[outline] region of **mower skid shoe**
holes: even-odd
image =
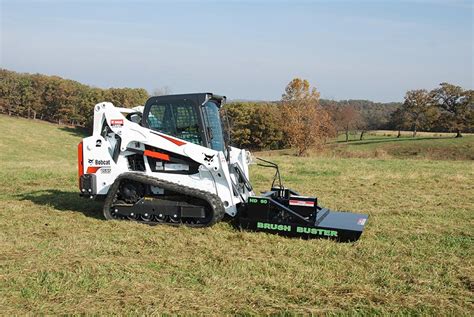
[[[267,221],[258,219],[244,218],[239,218],[240,228],[255,231],[261,231],[291,237],[298,237],[304,239],[308,239],[323,238],[335,240],[341,242],[350,242],[357,241],[360,237],[367,223],[368,215],[346,212],[333,211],[323,207],[319,212],[314,223],[278,222]]]

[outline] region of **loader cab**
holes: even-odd
[[[210,93],[199,93],[195,94],[189,94],[158,96],[149,98],[145,105],[142,120],[142,126],[192,143],[210,148],[219,151],[224,151],[226,147],[219,111],[220,108],[225,102],[226,97],[217,95]]]

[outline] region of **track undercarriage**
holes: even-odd
[[[224,215],[224,207],[219,197],[211,193],[169,182],[152,177],[135,173],[126,173],[117,178],[106,197],[103,210],[106,219],[131,220],[154,225],[158,224],[179,225],[183,224],[193,227],[203,227],[210,226],[222,219]],[[153,191],[153,187],[159,189],[159,191]]]

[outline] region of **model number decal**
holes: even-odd
[[[111,168],[107,166],[108,167],[102,167],[100,170],[102,174],[110,174],[111,172]]]
[[[258,203],[263,204],[267,204],[268,202],[268,200],[266,199],[250,198],[249,197],[248,202],[251,203],[257,204]]]

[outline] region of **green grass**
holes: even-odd
[[[474,160],[474,135],[467,135],[462,138],[457,139],[451,136],[434,137],[421,135],[416,138],[406,136],[399,138],[393,136],[369,135],[365,140],[356,140],[345,143],[339,143],[329,146],[332,154],[341,157],[360,157],[367,158],[371,157],[380,158],[410,158],[421,159],[444,160]]]
[[[345,142],[342,134],[336,139],[331,141],[322,149],[309,151],[311,156],[338,158],[369,158],[388,159],[392,158],[401,159],[455,160],[474,160],[474,135],[465,133],[463,138],[454,138],[455,134],[445,133],[436,133],[420,132],[416,138],[411,137],[411,134],[403,133],[400,139],[396,137],[397,131],[373,131],[365,135],[363,140],[359,140],[359,134],[350,136],[349,142]],[[288,155],[293,155],[294,151],[286,149],[275,151],[264,151],[259,154],[263,155],[271,156]]]
[[[77,131],[49,124],[0,116],[0,126],[4,132],[0,141],[0,310],[3,315],[44,314],[115,314],[190,313],[211,314],[316,313],[462,315],[473,315],[474,164],[472,160],[454,160],[402,159],[390,154],[383,157],[339,157],[336,152],[326,156],[298,158],[286,155],[273,155],[270,159],[279,162],[286,185],[306,194],[319,196],[323,205],[336,209],[364,212],[371,215],[366,229],[358,243],[346,244],[323,240],[305,241],[261,233],[241,232],[224,223],[205,229],[176,228],[163,226],[153,227],[127,222],[103,221],[100,204],[79,198],[77,193],[76,148],[81,136]],[[252,166],[251,176],[257,191],[268,189],[273,171]],[[443,142],[447,148],[461,146],[464,152],[472,150],[473,138],[459,139],[434,139],[429,142]],[[394,143],[389,142],[346,146],[366,152]],[[424,140],[403,142],[419,148]]]

